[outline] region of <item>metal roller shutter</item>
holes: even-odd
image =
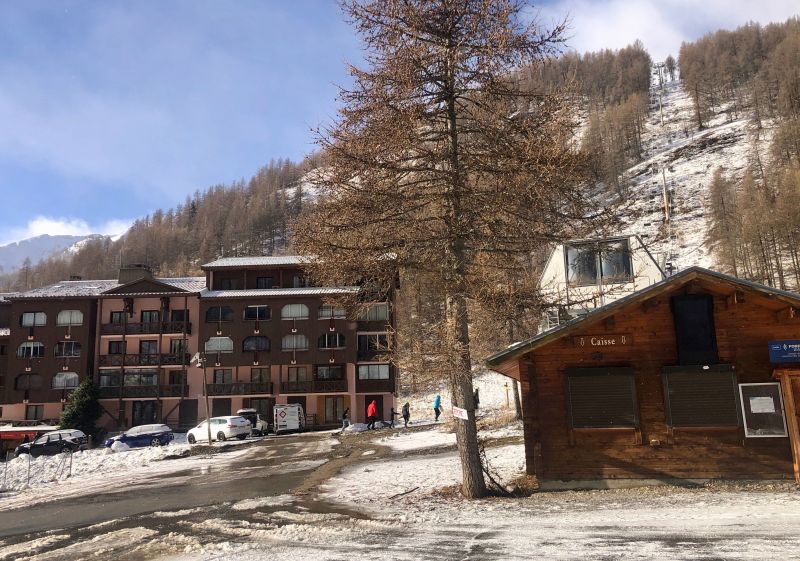
[[[665,394],[665,407],[668,425],[676,427],[731,426],[739,426],[740,418],[738,402],[736,377],[730,365],[717,365],[705,369],[698,367],[679,367],[665,368],[663,373]]]
[[[636,401],[634,376],[632,368],[588,368],[586,369],[571,369],[567,371],[567,380],[570,420],[572,428],[601,428],[638,427],[638,409]]]

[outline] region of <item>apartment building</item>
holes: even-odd
[[[373,302],[365,302],[363,318],[348,318],[346,311],[327,304],[325,300],[341,294],[373,299],[358,287],[310,287],[303,271],[304,258],[297,256],[224,258],[202,266],[205,277],[155,278],[146,266],[136,265],[121,268],[118,280],[71,280],[7,297],[8,312],[7,357],[0,356],[0,421],[57,419],[75,386],[91,375],[99,386],[103,416],[99,422],[109,430],[162,421],[176,427],[189,427],[205,416],[206,391],[212,416],[232,414],[241,407],[254,407],[269,419],[275,403],[302,403],[310,425],[338,425],[346,408],[354,421],[364,421],[367,404],[375,399],[384,417],[394,405],[395,371],[389,359],[393,321],[391,288]],[[5,333],[0,325],[0,351]]]

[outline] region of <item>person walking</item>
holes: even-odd
[[[399,417],[401,415],[395,411],[397,410],[395,410],[392,406],[391,410],[389,427],[394,429],[395,418]]]
[[[474,400],[474,406],[476,411],[479,407],[479,401],[480,403],[479,396],[479,389],[475,388],[473,396]]]
[[[407,428],[409,422],[410,416],[410,405],[407,401],[403,406],[401,410],[402,416],[404,420],[404,428]]]
[[[346,428],[351,424],[349,417],[349,408],[346,408],[342,415],[342,432]]]
[[[368,423],[367,428],[370,430],[374,429],[378,414],[377,409],[377,403],[374,399],[369,405],[367,409],[367,415]]]
[[[435,421],[438,421],[438,419],[441,413],[441,398],[439,394],[438,393],[435,397],[433,407],[435,415]]]

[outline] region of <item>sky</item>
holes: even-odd
[[[240,0],[225,2],[206,0],[176,0],[19,2],[0,0],[0,245],[40,234],[120,233],[137,217],[178,204],[195,191],[249,177],[273,158],[300,159],[314,149],[312,129],[335,118],[337,86],[349,84],[345,63],[362,61],[359,41],[342,17],[334,0]],[[720,28],[734,28],[749,21],[781,21],[800,12],[796,1],[772,0],[551,0],[533,6],[543,26],[569,18],[569,47],[581,51],[623,47],[639,38],[656,61],[677,53],[681,43]]]

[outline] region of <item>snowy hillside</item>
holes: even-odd
[[[666,82],[662,91],[663,125],[659,108],[659,79],[655,74],[651,91],[651,109],[644,133],[645,160],[630,168],[626,175],[630,182],[627,212],[628,216],[620,229],[622,233],[638,234],[663,263],[671,264],[673,272],[695,265],[714,268],[714,257],[705,241],[707,226],[707,190],[715,170],[720,166],[726,176],[741,176],[754,151],[756,133],[761,132],[757,141],[760,151],[768,146],[771,135],[768,129],[757,131],[746,115],[740,115],[738,119],[731,118],[723,111],[718,112],[705,129],[698,132],[691,98],[678,79]],[[665,222],[663,184],[665,180],[671,203],[670,221]]]
[[[45,234],[0,246],[0,272],[7,274],[17,270],[21,267],[26,259],[30,259],[31,263],[36,264],[41,260],[59,252],[70,251],[74,253],[77,249],[73,250],[70,248],[77,248],[88,239],[96,236],[90,235],[49,235]]]

